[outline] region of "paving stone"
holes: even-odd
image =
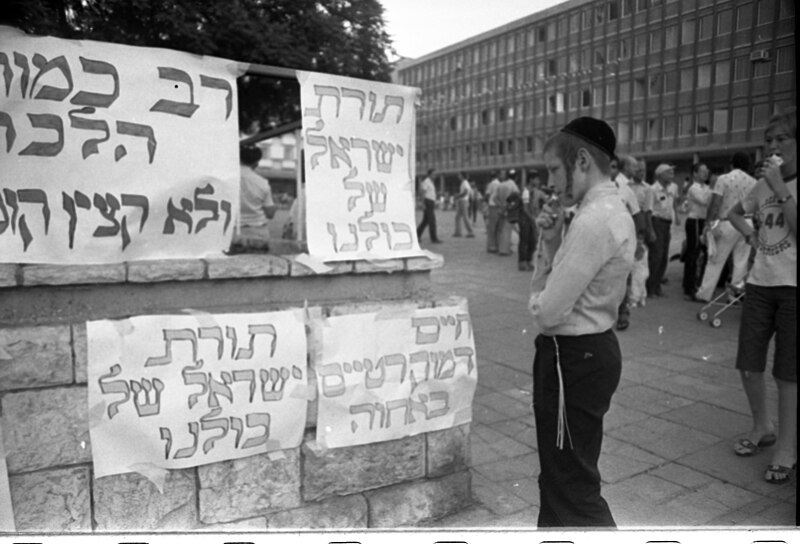
[[[35,327],[0,328],[0,391],[67,384],[72,382],[73,376],[69,326],[37,326]]]
[[[657,468],[649,472],[650,475],[655,476],[690,489],[696,489],[714,481],[714,479],[708,475],[676,462],[673,462]]]
[[[608,413],[604,416],[603,425],[605,431],[624,426],[651,417],[648,413],[638,410],[632,408],[628,408],[616,402],[614,397],[612,397],[612,402]]]
[[[667,393],[646,385],[639,385],[626,388],[615,393],[612,401],[620,406],[644,412],[651,415],[656,415],[685,406],[693,403],[693,401],[686,398]]]
[[[649,453],[635,446],[606,436],[604,440],[598,465],[603,482],[613,483],[647,471],[664,463],[664,459]]]
[[[648,384],[661,379],[674,373],[674,371],[662,368],[662,367],[646,363],[645,361],[633,359],[630,360],[626,358],[623,363],[621,378],[634,382],[642,384]]]
[[[532,413],[525,417],[503,421],[496,423],[491,428],[523,445],[535,450],[537,449],[537,444],[536,431],[533,425],[533,415]]]
[[[472,487],[473,498],[496,515],[506,516],[520,511],[530,506],[527,502],[514,494],[504,489],[497,484],[486,478],[473,472]]]
[[[475,400],[477,403],[488,407],[495,411],[504,415],[508,418],[515,418],[525,416],[531,414],[530,404],[526,404],[513,399],[501,392],[495,392]]]
[[[503,453],[505,457],[511,458],[527,454],[532,452],[531,448],[513,438],[508,437],[488,426],[475,426],[471,434],[471,439],[474,441],[481,440],[495,450]]]
[[[472,408],[472,421],[479,424],[490,425],[510,418],[504,414],[479,403],[473,403]]]
[[[300,487],[300,462],[298,449],[283,450],[283,455],[278,457],[268,454],[262,454],[240,459],[205,465],[198,467],[199,491],[199,510],[200,520],[204,523],[219,523],[254,517],[272,512],[294,508],[301,506]]]
[[[13,506],[16,530],[20,532],[41,532],[45,533],[66,532],[86,532],[92,529],[91,511],[90,472],[88,466],[82,466],[47,470],[27,474],[13,475],[9,476],[9,484]]]
[[[703,449],[719,441],[718,437],[695,430],[685,426],[655,417],[651,417],[630,425],[609,431],[610,436],[631,444],[663,458],[668,461],[677,459],[689,454]]]
[[[418,435],[401,439],[358,446],[332,449],[324,451],[315,451],[308,446],[308,437],[303,447],[302,489],[304,501],[313,501],[336,495],[347,495],[361,492],[423,477],[425,473],[425,435]]]
[[[152,482],[139,474],[131,473],[107,476],[95,480],[93,492],[94,514],[98,531],[189,531],[194,529],[197,524],[197,501],[194,469],[168,471],[162,494]]]
[[[470,488],[471,475],[467,470],[439,478],[419,480],[370,491],[365,493],[369,504],[369,518],[371,528],[413,526],[425,520],[440,518],[453,513],[472,503]]]
[[[750,417],[701,402],[700,402],[662,414],[660,417],[721,438],[733,436],[742,431],[750,428],[752,421]]]
[[[2,397],[2,427],[5,435],[8,470],[10,474],[59,466],[92,462],[89,431],[87,387],[74,386],[41,390],[32,390],[16,393],[8,393]]]
[[[306,530],[321,529],[352,529],[368,527],[368,504],[366,498],[360,494],[341,497],[334,497],[318,502],[307,503],[302,507],[282,512],[268,516],[268,529],[289,529],[293,528]]]
[[[535,476],[538,476],[540,470],[538,454],[533,453],[525,455],[511,458],[507,457],[500,460],[475,466],[474,469],[479,473],[495,483],[510,481],[517,481]]]

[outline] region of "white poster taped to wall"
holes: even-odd
[[[316,440],[321,448],[334,448],[389,440],[452,427],[471,421],[471,405],[477,383],[477,365],[474,339],[466,300],[457,305],[425,309],[410,307],[388,307],[379,312],[335,316],[325,319],[319,331],[322,348],[315,365],[318,387],[319,408]]]
[[[0,262],[70,264],[109,263],[146,259],[191,258],[218,255],[228,248],[235,225],[239,194],[238,124],[236,83],[237,63],[168,50],[98,42],[29,36],[11,27],[0,27],[0,68],[4,73],[4,84],[0,82],[0,170],[3,184],[0,193]]]
[[[324,261],[397,258],[421,254],[415,230],[414,192],[415,130],[415,104],[419,89],[312,72],[298,72],[298,79],[301,85],[301,97],[307,205],[307,239],[310,254]]]
[[[93,462],[96,477],[140,470],[146,465],[172,470],[295,447],[300,444],[305,423],[307,404],[307,351],[304,315],[300,309],[266,313],[139,316],[116,321],[104,320],[87,322],[89,407]]]

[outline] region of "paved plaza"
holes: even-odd
[[[684,301],[681,289],[682,264],[673,260],[667,272],[666,298],[649,299],[646,307],[632,309],[630,329],[617,333],[623,352],[622,378],[605,421],[605,437],[600,463],[604,494],[620,528],[655,527],[689,527],[796,526],[796,479],[785,485],[770,485],[761,478],[771,453],[767,450],[747,459],[733,455],[732,444],[750,428],[749,408],[734,365],[740,314],[738,306],[725,312],[719,329],[697,320],[700,304]],[[537,445],[531,407],[533,343],[535,336],[527,308],[530,273],[518,271],[516,254],[504,257],[487,253],[484,223],[479,215],[475,238],[453,238],[454,212],[438,210],[440,244],[432,245],[426,231],[420,245],[444,256],[445,266],[431,273],[436,295],[458,295],[468,297],[478,357],[479,380],[473,407],[470,464],[474,505],[464,512],[436,522],[432,527],[535,528],[539,505]],[[777,393],[773,379],[768,379],[768,392],[775,422]],[[677,252],[683,237],[681,227],[673,226],[673,254]]]

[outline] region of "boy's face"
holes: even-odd
[[[768,129],[765,136],[765,151],[767,155],[778,154],[782,159],[787,168],[791,165],[796,170],[796,140],[783,126],[775,126]]]

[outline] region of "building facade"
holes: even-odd
[[[442,174],[442,190],[455,185],[455,172],[464,171],[483,185],[497,169],[518,169],[524,176],[535,170],[543,172],[542,149],[547,137],[574,117],[588,115],[605,119],[618,134],[618,151],[645,159],[651,172],[661,160],[677,164],[679,174],[687,172],[693,162],[701,160],[713,168],[725,169],[734,150],[746,150],[759,159],[764,127],[772,113],[796,104],[795,51],[795,9],[793,0],[571,0],[398,66],[395,76],[398,83],[422,88],[422,99],[417,118],[417,173],[432,167]]]

